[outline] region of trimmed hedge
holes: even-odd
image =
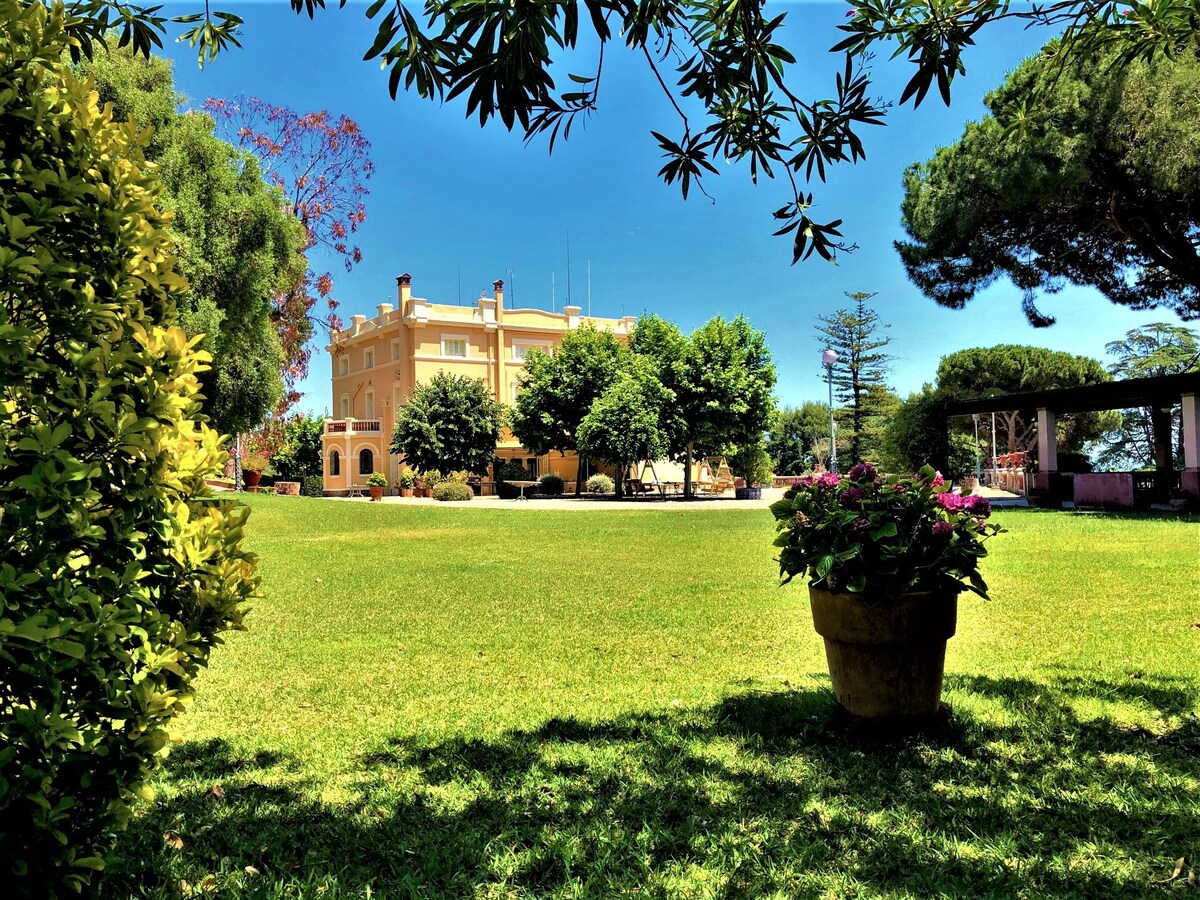
[[[474,493],[470,486],[462,483],[446,481],[439,484],[432,490],[432,498],[439,501],[468,501],[474,498]]]
[[[556,474],[551,473],[542,476],[538,485],[538,493],[548,497],[559,496],[563,494],[565,486],[564,480]]]
[[[0,344],[0,597],[0,882],[19,896],[46,897],[85,890],[93,873],[103,868],[138,799],[154,797],[146,782],[169,744],[171,727],[191,697],[193,680],[226,630],[241,628],[244,602],[256,594],[255,558],[241,547],[248,508],[214,497],[204,478],[219,476],[226,459],[219,436],[200,419],[198,374],[208,359],[174,322],[174,296],[183,290],[163,216],[156,210],[159,182],[144,162],[139,125],[113,123],[63,61],[68,45],[64,7],[0,0]]]
[[[310,475],[305,477],[302,487],[302,494],[307,497],[321,498],[324,494],[324,481],[323,476],[317,475]]]

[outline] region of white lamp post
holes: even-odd
[[[829,392],[830,430],[831,441],[830,472],[837,472],[836,439],[832,388],[833,382],[832,369],[838,358],[838,354],[830,348],[822,352],[822,363],[826,366]]]

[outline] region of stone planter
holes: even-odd
[[[300,482],[277,481],[274,486],[276,495],[295,496],[299,496],[300,492]]]
[[[761,499],[761,488],[757,487],[735,487],[735,500],[756,500]]]
[[[850,714],[865,717],[932,715],[939,709],[947,641],[956,631],[957,595],[916,593],[902,595],[898,600],[877,599],[856,594],[827,592],[810,586],[810,598],[815,630],[823,637],[833,690],[838,701]]]

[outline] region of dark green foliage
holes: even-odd
[[[948,457],[944,473],[946,478],[956,482],[969,475],[973,476],[976,472],[977,465],[981,465],[987,458],[987,452],[981,444],[977,444],[973,435],[960,432],[949,433],[948,442]]]
[[[946,399],[966,399],[1105,383],[1112,380],[1100,363],[1090,358],[1042,348],[1016,345],[999,345],[994,347],[966,349],[943,357],[938,366],[937,381],[939,391]],[[1077,451],[1119,422],[1119,414],[1114,412],[1061,415],[1058,419],[1057,434],[1059,451]],[[1006,452],[1035,450],[1037,443],[1036,409],[1018,409],[996,415],[999,448]]]
[[[199,374],[206,360],[175,323],[175,298],[183,290],[163,216],[154,206],[160,186],[143,158],[138,128],[111,121],[90,102],[87,88],[60,61],[67,48],[63,8],[0,0],[0,349],[0,661],[0,881],[10,893],[40,898],[81,890],[106,861],[138,798],[154,795],[146,784],[169,740],[169,730],[193,693],[191,684],[224,631],[241,627],[242,603],[255,594],[254,559],[240,544],[248,509],[212,498],[204,478],[217,475],[226,458],[218,434],[199,420]]]
[[[405,455],[405,463],[421,471],[434,470],[484,472],[491,461],[503,425],[503,408],[491,396],[483,380],[440,372],[424,385],[417,385],[397,415],[391,443],[391,452]]]
[[[744,478],[747,487],[770,485],[772,473],[772,459],[761,445],[750,444],[740,448],[727,459],[733,474],[737,477]]]
[[[903,474],[914,473],[927,464],[939,471],[948,472],[950,451],[945,410],[945,398],[927,383],[920,392],[911,394],[898,408],[883,436],[883,464],[887,470]]]
[[[1175,406],[1170,413],[1146,408],[1123,410],[1120,425],[1105,432],[1098,456],[1099,464],[1108,469],[1134,469],[1149,468],[1160,462],[1167,468],[1183,468],[1179,408]],[[1108,370],[1118,379],[1153,377],[1200,370],[1200,334],[1189,328],[1162,323],[1152,323],[1129,331],[1123,340],[1108,343],[1105,350],[1116,359]]]
[[[1200,317],[1200,112],[1195,99],[1200,90],[1200,64],[1194,43],[1167,58],[1113,65],[1123,48],[1117,44],[1094,56],[1061,56],[1062,44],[1053,40],[1042,53],[1020,65],[985,101],[991,114],[967,126],[960,141],[906,171],[902,212],[910,240],[896,243],[911,280],[940,305],[959,309],[996,279],[1007,278],[1024,292],[1024,311],[1034,325],[1054,322],[1036,308],[1038,293],[1054,293],[1066,284],[1092,286],[1113,302],[1139,309],[1165,307],[1185,318]],[[1159,4],[1145,4],[1142,8],[1159,14]]]
[[[251,430],[273,412],[282,395],[284,354],[272,317],[272,296],[287,291],[301,280],[306,268],[304,227],[285,210],[281,191],[266,184],[256,157],[215,137],[213,120],[201,113],[176,113],[181,98],[174,90],[169,61],[136,57],[127,49],[99,53],[81,69],[94,80],[101,104],[111,102],[116,120],[132,119],[141,127],[154,126],[146,157],[157,164],[163,188],[159,207],[173,215],[168,227],[179,255],[179,270],[189,283],[179,300],[179,323],[189,335],[205,335],[199,347],[213,354],[212,370],[201,374],[206,412],[218,430],[231,434]]]
[[[552,355],[534,349],[526,356],[521,389],[512,412],[511,430],[526,449],[536,455],[577,450],[579,425],[590,411],[593,403],[605,392],[622,364],[625,349],[611,332],[598,330],[590,323],[566,333]],[[585,475],[584,460],[581,455],[577,477],[577,488]]]
[[[320,477],[323,470],[322,448],[323,420],[297,415],[285,424],[283,445],[270,457],[270,464],[278,480],[303,482],[312,477]]]
[[[305,476],[302,487],[303,496],[317,498],[323,497],[324,493],[324,478],[320,475]]]
[[[549,473],[539,478],[538,493],[545,496],[560,496],[564,493],[565,484],[562,478],[555,473]]]
[[[774,410],[773,392],[776,376],[764,334],[752,328],[741,315],[728,322],[717,316],[686,338],[672,324],[651,315],[640,320],[630,344],[636,356],[651,360],[659,381],[669,394],[660,425],[666,439],[668,455],[685,463],[685,494],[691,495],[691,462],[697,458],[722,451],[725,447],[760,440],[770,423]],[[644,337],[637,334],[645,327]]]
[[[816,461],[814,450],[816,443],[823,439],[828,440],[830,428],[829,411],[825,404],[807,402],[798,408],[785,407],[777,412],[766,440],[766,449],[771,459],[776,474],[802,474],[812,469]]]
[[[445,481],[434,487],[432,491],[433,500],[447,502],[454,502],[469,501],[473,499],[474,493],[470,486],[461,482]]]
[[[843,470],[853,464],[878,454],[879,430],[878,423],[894,405],[894,396],[886,387],[886,376],[892,357],[882,351],[892,340],[879,334],[880,330],[891,326],[881,323],[877,312],[865,305],[875,294],[858,292],[845,294],[855,304],[852,308],[836,310],[832,315],[818,317],[821,324],[815,327],[821,337],[820,348],[834,350],[839,356],[832,369],[832,375],[835,401],[845,406],[843,420],[838,433],[839,465]],[[841,450],[845,440],[849,459],[843,459]]]
[[[620,498],[625,473],[632,464],[645,460],[659,459],[667,452],[668,442],[661,426],[665,409],[673,397],[657,378],[654,365],[644,357],[632,355],[604,394],[593,403],[591,410],[579,427],[579,445],[582,452],[593,458],[602,459],[611,464],[617,473],[616,492]]]
[[[1069,451],[1057,453],[1058,472],[1087,473],[1095,470],[1087,453]]]

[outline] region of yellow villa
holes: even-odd
[[[494,281],[492,297],[482,297],[472,306],[436,304],[411,295],[411,275],[397,277],[397,304],[378,304],[375,318],[353,315],[349,327],[334,334],[327,349],[331,358],[334,418],[326,418],[323,439],[325,493],[340,496],[364,484],[368,474],[382,471],[393,484],[399,473],[399,459],[388,450],[396,412],[415,385],[426,382],[440,371],[483,379],[498,401],[511,405],[516,397],[525,353],[534,348],[547,350],[558,344],[567,332],[589,322],[626,340],[637,317],[615,319],[583,317],[579,306],[564,306],[561,313],[504,307],[503,281]],[[499,457],[516,457],[537,476],[552,472],[574,480],[578,464],[574,454],[533,457],[506,431],[496,449]]]

